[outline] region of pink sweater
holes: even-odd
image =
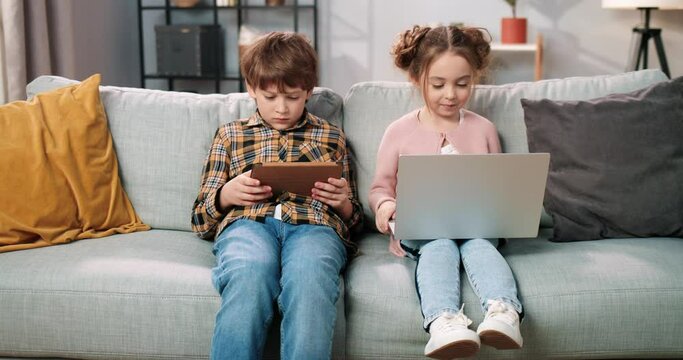
[[[395,201],[399,154],[439,154],[445,139],[453,145],[459,154],[486,153],[501,153],[501,148],[497,132],[494,125],[487,119],[473,112],[464,110],[458,127],[454,130],[445,133],[439,132],[420,123],[417,115],[419,110],[414,110],[390,124],[386,129],[378,150],[375,176],[370,189],[369,200],[371,209],[375,213],[381,204],[386,201]]]

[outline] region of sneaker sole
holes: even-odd
[[[515,349],[519,349],[523,347],[514,340],[506,335],[500,332],[493,330],[486,330],[479,333],[480,340],[482,343],[500,350]]]
[[[455,358],[466,357],[470,357],[474,355],[478,352],[480,346],[477,342],[469,340],[465,340],[448,344],[440,348],[436,349],[429,353],[425,354],[428,357],[443,360],[449,360]]]

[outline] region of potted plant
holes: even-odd
[[[516,15],[516,0],[504,0],[510,5],[512,12],[512,18],[503,18],[501,24],[501,42],[510,44],[519,43],[527,43],[527,18],[518,18]]]

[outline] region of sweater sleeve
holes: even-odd
[[[392,131],[392,126],[389,126],[384,134],[379,147],[377,155],[375,175],[369,193],[369,202],[371,210],[375,213],[381,204],[387,201],[395,201],[396,195],[397,174],[399,151],[399,141],[396,132]]]
[[[489,131],[489,136],[487,136],[488,148],[489,153],[501,153],[502,149],[497,131],[497,130],[493,124],[492,124],[490,133]]]

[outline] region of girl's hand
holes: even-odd
[[[326,204],[334,209],[334,210],[343,220],[347,220],[351,218],[353,209],[352,203],[349,197],[350,189],[346,179],[342,178],[338,179],[332,178],[328,178],[328,182],[317,182],[313,185],[316,186],[311,190],[312,198]]]
[[[403,257],[407,256],[405,250],[401,247],[400,243],[400,239],[396,239],[393,234],[390,235],[389,248],[389,252],[398,257]]]
[[[389,220],[394,219],[396,206],[395,201],[386,201],[381,204],[376,214],[376,226],[381,233],[390,235],[389,240],[389,252],[398,257],[402,257],[406,256],[406,251],[400,246],[400,239],[395,238],[389,227]]]
[[[224,185],[220,191],[219,204],[220,210],[226,210],[235,206],[247,206],[256,204],[264,201],[273,196],[272,189],[268,186],[260,186],[260,181],[256,179],[251,178],[251,170],[234,178]]]
[[[375,218],[376,222],[376,226],[379,231],[384,234],[390,234],[389,221],[395,217],[396,204],[394,201],[386,201],[382,203],[377,211]]]

